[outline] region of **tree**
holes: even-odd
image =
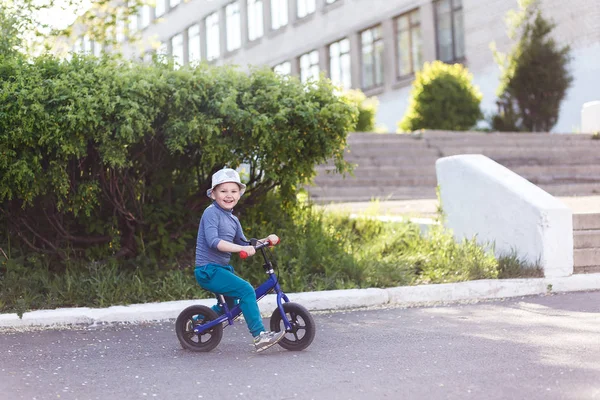
[[[513,39],[520,34],[519,40],[508,56],[493,50],[502,71],[498,102],[498,112],[492,119],[492,129],[504,131],[516,131],[549,132],[558,120],[560,105],[573,79],[567,68],[570,58],[570,46],[559,47],[550,34],[556,25],[543,17],[538,0],[519,0],[519,10],[510,12],[508,16],[509,36]]]
[[[399,131],[407,132],[422,129],[459,130],[467,130],[474,126],[482,115],[479,107],[482,97],[481,93],[472,83],[472,75],[460,64],[449,65],[439,61],[431,63],[425,63],[423,69],[417,73],[413,85],[409,107],[404,117],[398,124]]]

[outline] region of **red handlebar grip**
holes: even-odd
[[[248,257],[248,253],[245,251],[241,251],[239,254],[240,258],[242,259],[246,259]]]

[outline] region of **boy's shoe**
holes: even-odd
[[[278,343],[284,337],[286,332],[284,331],[274,332],[270,331],[266,332],[261,332],[258,336],[254,338],[254,345],[257,352],[261,352],[265,350]]]

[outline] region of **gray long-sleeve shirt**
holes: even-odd
[[[195,265],[200,266],[212,263],[222,265],[228,265],[230,261],[231,253],[219,251],[217,248],[218,243],[223,240],[240,245],[247,245],[245,237],[240,223],[237,217],[233,215],[232,211],[228,211],[223,209],[214,202],[210,206],[205,209],[200,221],[197,239],[196,250]]]

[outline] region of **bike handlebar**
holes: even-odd
[[[273,243],[272,242],[268,240],[262,241],[256,241],[257,244],[253,247],[257,250],[269,246],[274,246],[280,243],[280,238],[277,242]],[[245,251],[238,252],[241,259],[245,259],[248,257],[248,253]]]

